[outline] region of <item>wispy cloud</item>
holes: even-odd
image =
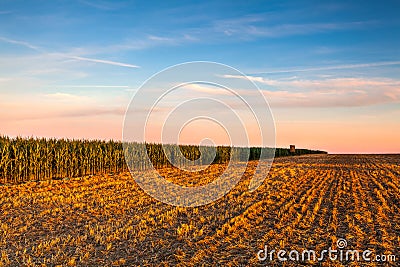
[[[149,40],[163,42],[171,42],[175,39],[171,38],[158,36],[153,35],[149,35],[148,38]]]
[[[58,93],[46,94],[43,96],[45,97],[53,100],[62,101],[74,102],[81,101],[89,99],[88,97],[72,94],[57,92]]]
[[[0,113],[0,121],[5,122],[24,120],[35,120],[61,118],[76,117],[92,117],[104,115],[124,115],[126,104],[118,102],[113,99],[107,102],[106,101],[102,101],[90,95],[76,94],[60,91],[52,93],[41,93],[31,94],[29,97],[23,98],[19,101],[11,101],[6,97],[5,99],[1,98],[0,103],[1,108]]]
[[[235,79],[248,79],[259,84],[268,86],[268,89],[261,90],[268,99],[273,107],[345,107],[366,106],[389,103],[400,103],[400,80],[385,78],[340,78],[312,80],[304,80],[298,79],[286,80],[268,79],[256,76],[247,76],[225,75],[224,78]],[[242,90],[241,93],[249,94],[251,91]]]
[[[222,76],[226,78],[246,79],[266,85],[275,86],[280,88],[285,87],[293,87],[300,88],[303,90],[312,90],[317,89],[322,90],[328,88],[354,87],[353,88],[364,86],[365,87],[395,86],[398,86],[400,89],[400,80],[393,79],[387,78],[341,78],[321,79],[317,80],[299,79],[289,79],[291,80],[283,79],[284,80],[276,79],[270,79],[262,77],[253,76],[227,75]]]
[[[130,87],[131,86],[123,85],[62,85],[58,87],[73,88],[125,88],[129,89]]]
[[[67,112],[60,113],[60,117],[88,117],[92,116],[111,115],[116,115],[121,116],[125,114],[125,107],[98,107],[96,108],[89,108],[78,110]]]
[[[123,63],[115,61],[103,60],[101,59],[89,58],[77,56],[69,56],[69,58],[81,61],[86,61],[90,62],[97,63],[105,64],[118,66],[132,68],[140,68],[139,66],[131,64]]]
[[[11,80],[11,78],[8,78],[0,77],[0,83],[3,82],[7,82]]]
[[[40,51],[40,49],[39,47],[32,44],[28,42],[17,40],[7,38],[3,37],[0,36],[0,41],[5,42],[11,44],[13,44],[26,47],[27,48],[32,49],[36,51]]]
[[[68,53],[57,53],[44,51],[44,50],[37,46],[25,41],[16,40],[3,37],[0,36],[0,41],[16,45],[23,46],[27,48],[31,49],[46,55],[59,57],[72,59],[74,60],[91,62],[111,65],[123,67],[134,68],[141,68],[137,65],[136,65],[114,61],[107,60],[95,58],[91,58],[79,56],[72,55]]]
[[[296,35],[303,35],[335,31],[341,30],[362,29],[366,27],[370,27],[378,23],[375,21],[360,21],[338,22],[303,23],[288,23],[284,24],[271,21],[270,16],[265,14],[255,14],[248,16],[239,18],[220,20],[215,21],[213,27],[215,31],[225,34],[227,36],[232,36],[244,38],[263,37],[275,38]]]
[[[21,112],[15,113],[11,115],[7,113],[0,112],[0,119],[3,121],[25,121],[34,120],[57,119],[65,118],[88,117],[94,117],[99,116],[110,115],[123,116],[125,113],[125,108],[121,107],[93,107],[85,108],[79,107],[79,108],[59,110],[53,110],[50,113],[49,110],[41,110],[34,112]]]
[[[193,84],[188,84],[183,86],[183,88],[193,91],[209,95],[232,95],[232,93],[225,89],[213,86],[208,86],[204,84],[199,84],[191,83]]]
[[[325,66],[306,68],[289,69],[275,70],[270,70],[251,73],[248,73],[248,75],[267,74],[287,73],[304,72],[318,71],[333,70],[351,69],[366,68],[376,67],[389,66],[400,65],[400,61],[385,61],[383,62],[372,62],[368,63],[352,64],[337,65],[331,66]]]
[[[117,2],[113,1],[112,2],[108,1],[106,1],[108,2],[99,0],[95,1],[81,0],[79,2],[87,6],[92,7],[96,9],[107,11],[115,10],[119,8],[120,6],[121,5],[116,5]]]
[[[90,53],[94,51],[97,53],[106,52],[110,53],[111,52],[130,51],[139,50],[143,50],[156,47],[163,46],[176,46],[188,43],[198,42],[201,39],[194,35],[185,33],[178,33],[174,34],[170,34],[168,37],[159,35],[146,35],[140,38],[135,37],[135,38],[125,40],[115,44],[104,47],[96,47],[86,52]]]

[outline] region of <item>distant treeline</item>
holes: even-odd
[[[19,183],[30,180],[38,180],[59,179],[69,177],[76,177],[95,174],[127,171],[127,162],[132,167],[139,170],[144,170],[150,167],[144,157],[148,156],[153,165],[158,168],[170,165],[161,144],[149,144],[133,143],[125,144],[125,153],[123,143],[115,141],[55,139],[35,138],[12,138],[0,136],[0,183]],[[232,155],[232,160],[240,161],[255,160],[259,159],[262,149],[264,157],[272,157],[273,153],[277,157],[291,155],[289,149],[283,148],[276,148],[274,153],[274,149],[253,147],[249,150],[244,148],[217,146],[214,158],[211,147],[202,147],[202,157],[205,161],[210,160],[209,155],[212,163],[224,163],[229,161]],[[188,145],[179,146],[167,145],[170,157],[175,158],[180,152],[185,158],[193,161],[200,158],[200,150],[198,146]],[[297,149],[295,155],[326,153],[321,151],[302,149]]]

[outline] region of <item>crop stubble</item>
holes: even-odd
[[[53,266],[59,264],[65,266],[95,266],[176,265],[187,266],[216,265],[239,266],[266,264],[257,259],[256,253],[266,245],[272,249],[300,250],[309,249],[321,250],[336,246],[336,238],[346,238],[350,248],[372,250],[376,254],[397,254],[400,248],[400,180],[400,155],[311,155],[276,159],[264,183],[253,194],[246,190],[257,162],[251,162],[243,178],[235,188],[221,199],[208,205],[195,208],[172,207],[155,200],[138,187],[129,174],[92,176],[54,181],[30,182],[24,184],[0,187],[0,266]],[[172,181],[191,186],[205,183],[214,179],[225,169],[226,165],[213,165],[202,173],[195,173],[189,177],[182,177],[183,173],[170,168],[160,170]],[[341,266],[340,262],[308,262],[307,265]],[[381,266],[376,263],[363,264],[363,266]],[[352,263],[355,267],[362,263]],[[136,175],[147,175],[143,172]]]

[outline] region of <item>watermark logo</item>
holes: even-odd
[[[275,124],[269,105],[262,91],[244,74],[229,66],[212,62],[190,62],[170,67],[152,76],[138,89],[128,106],[124,120],[123,135],[123,143],[126,162],[136,183],[147,193],[162,202],[177,206],[198,206],[210,203],[220,198],[230,191],[241,178],[246,168],[251,146],[261,147],[257,168],[249,184],[249,190],[253,191],[261,185],[267,175],[273,161],[275,152]],[[185,187],[166,180],[157,170],[149,156],[151,154],[163,153],[170,164],[183,171],[189,172],[205,170],[217,157],[216,145],[224,145],[231,147],[229,161],[225,170],[217,179],[205,185]],[[199,146],[200,156],[195,159],[187,159],[180,149],[179,144],[193,144]],[[154,148],[145,144],[149,143],[162,144],[162,152],[148,151]],[[147,170],[145,175],[137,172],[138,168]]]
[[[277,250],[273,249],[269,251],[267,246],[257,252],[257,257],[259,261],[273,261],[284,262],[288,261],[299,262],[305,262],[310,261],[317,262],[330,261],[351,262],[355,261],[360,262],[396,262],[396,255],[388,254],[373,254],[373,251],[367,249],[365,250],[361,250],[348,248],[347,240],[343,238],[339,238],[336,243],[336,250],[331,247],[320,251],[316,251],[311,249],[305,249],[301,251],[295,250]]]
[[[339,249],[343,249],[347,247],[347,240],[342,238],[339,238],[337,241],[337,246]]]

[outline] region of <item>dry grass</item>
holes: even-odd
[[[352,248],[371,249],[375,253],[397,254],[400,248],[400,166],[400,156],[332,155],[320,155],[283,158],[277,159],[263,185],[253,193],[246,191],[255,164],[251,163],[243,179],[230,193],[218,201],[202,207],[190,208],[173,207],[154,200],[141,190],[127,173],[113,176],[109,175],[78,178],[56,181],[32,182],[20,185],[0,187],[0,266],[135,266],[139,265],[148,266],[178,265],[185,266],[252,266],[260,264],[255,253],[266,246],[277,249],[324,249],[334,245],[338,237],[346,238]],[[214,179],[226,167],[222,165],[213,165],[204,177],[198,174],[191,181],[196,184]],[[169,175],[169,179],[182,182],[181,173],[166,169],[162,171]],[[333,266],[332,262],[323,262],[323,266]],[[382,266],[375,263],[362,266]],[[308,266],[322,263],[308,262]]]

